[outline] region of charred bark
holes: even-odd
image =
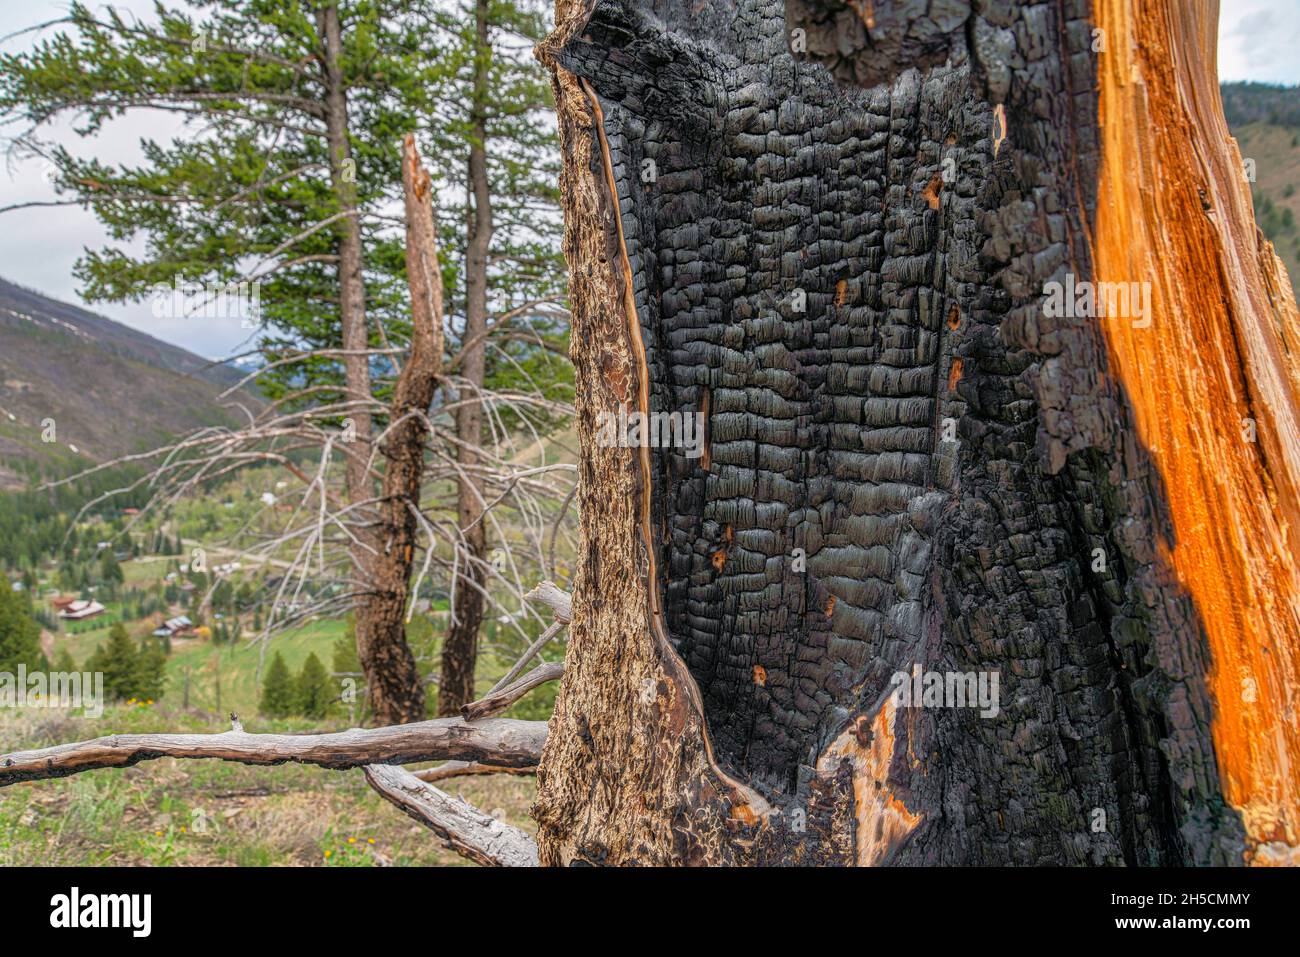
[[[1145,195],[1098,204],[1125,137],[1172,129],[1161,155],[1219,151],[1209,109],[1187,117],[1188,89],[1161,90],[1162,125],[1125,104],[1122,84],[1195,70],[1214,25],[1212,4],[1050,3],[1002,2],[869,5],[738,0],[733,9],[682,2],[559,2],[556,31],[539,52],[553,66],[565,163],[566,253],[571,268],[584,545],[562,690],[538,777],[542,863],[724,863],[1165,864],[1287,860],[1297,848],[1296,735],[1285,723],[1297,670],[1297,579],[1285,532],[1296,504],[1295,365],[1283,349],[1298,333],[1294,302],[1254,292],[1282,290],[1270,250],[1257,250],[1237,181],[1147,158],[1148,190],[1238,192],[1206,222],[1177,207],[1163,224]],[[1213,312],[1215,351],[1178,382],[1178,401],[1221,413],[1191,428],[1226,433],[1247,405],[1272,429],[1256,448],[1200,445],[1195,480],[1183,476],[1153,423],[1131,337],[1154,327],[1147,349],[1168,356],[1191,347],[1186,305]],[[598,443],[598,416],[620,410],[700,416],[704,448],[606,448]],[[1151,282],[1150,314],[1089,317],[1044,306],[1049,283]],[[997,711],[900,701],[898,677],[913,673],[998,678]],[[1201,481],[1201,523],[1264,524],[1262,545],[1220,537],[1189,559],[1186,543],[1204,535],[1188,505]],[[1165,228],[1196,237],[1115,267],[1125,235],[1152,237]],[[1246,590],[1278,610],[1272,657],[1262,662]],[[1215,677],[1226,662],[1261,687],[1262,706]],[[1225,467],[1236,486],[1222,496],[1203,493]],[[1181,292],[1192,279],[1211,289],[1191,302]],[[1267,736],[1266,751],[1224,723]]]

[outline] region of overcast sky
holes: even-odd
[[[67,302],[81,303],[71,268],[84,247],[96,248],[107,244],[106,234],[90,214],[76,207],[45,207],[8,212],[0,216],[0,276]],[[1222,0],[1219,30],[1219,72],[1223,80],[1252,80],[1293,85],[1300,83],[1300,0]],[[227,355],[248,337],[238,319],[155,319],[146,301],[135,305],[92,304],[91,309],[209,358]],[[165,138],[181,127],[174,115],[156,114],[109,123],[94,142],[96,154],[104,161],[135,161],[141,136]],[[53,199],[55,194],[43,178],[44,164],[35,160],[0,167],[0,207],[15,203]],[[0,5],[0,37],[61,16],[67,7],[66,0],[5,0]],[[114,5],[148,16],[153,0],[122,0]],[[0,48],[10,52],[30,46],[33,33],[7,39]],[[54,138],[72,147],[79,139],[64,126]]]

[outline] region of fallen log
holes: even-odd
[[[342,732],[298,735],[248,733],[238,729],[216,734],[117,734],[86,741],[0,755],[0,787],[26,781],[57,778],[97,769],[122,768],[158,758],[211,759],[254,765],[275,765],[291,762],[341,769],[383,764],[406,764],[437,760],[488,761],[502,767],[536,767],[547,733],[546,722],[491,718],[470,723],[457,716],[375,729],[350,729]]]

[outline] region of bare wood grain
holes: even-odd
[[[521,776],[531,776],[537,773],[537,767],[505,767],[482,762],[448,761],[436,767],[413,772],[414,776],[428,784],[459,777],[503,774]]]

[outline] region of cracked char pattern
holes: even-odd
[[[1061,201],[1062,189],[1092,194],[1063,171],[1066,152],[1086,169],[1095,146],[1086,3],[990,4],[937,3],[933,29],[917,30],[889,3],[883,28],[909,65],[886,67],[833,40],[847,8],[792,5],[792,21],[806,26],[812,62],[791,52],[783,2],[698,3],[597,0],[585,28],[557,60],[592,86],[602,106],[637,314],[646,344],[652,411],[702,415],[705,455],[658,449],[652,482],[655,552],[670,637],[699,686],[718,763],[783,809],[815,807],[817,757],[859,715],[875,713],[897,670],[998,671],[1001,715],[985,720],[971,710],[918,711],[902,728],[888,787],[925,821],[895,859],[935,863],[1140,863],[1220,859],[1233,831],[1217,804],[1209,721],[1196,641],[1180,660],[1153,635],[1197,631],[1189,605],[1151,599],[1159,510],[1125,501],[1112,479],[1115,465],[1146,475],[1139,450],[1112,447],[1118,400],[1101,381],[1105,360],[1096,335],[1038,315],[1036,288],[1067,270],[1088,275],[1087,251]],[[992,93],[1023,123],[996,148]],[[1101,573],[1088,564],[1098,546],[1117,556]],[[1088,827],[1096,807],[1114,817],[1103,833]],[[1084,131],[1068,145],[1057,132],[1066,126]]]

